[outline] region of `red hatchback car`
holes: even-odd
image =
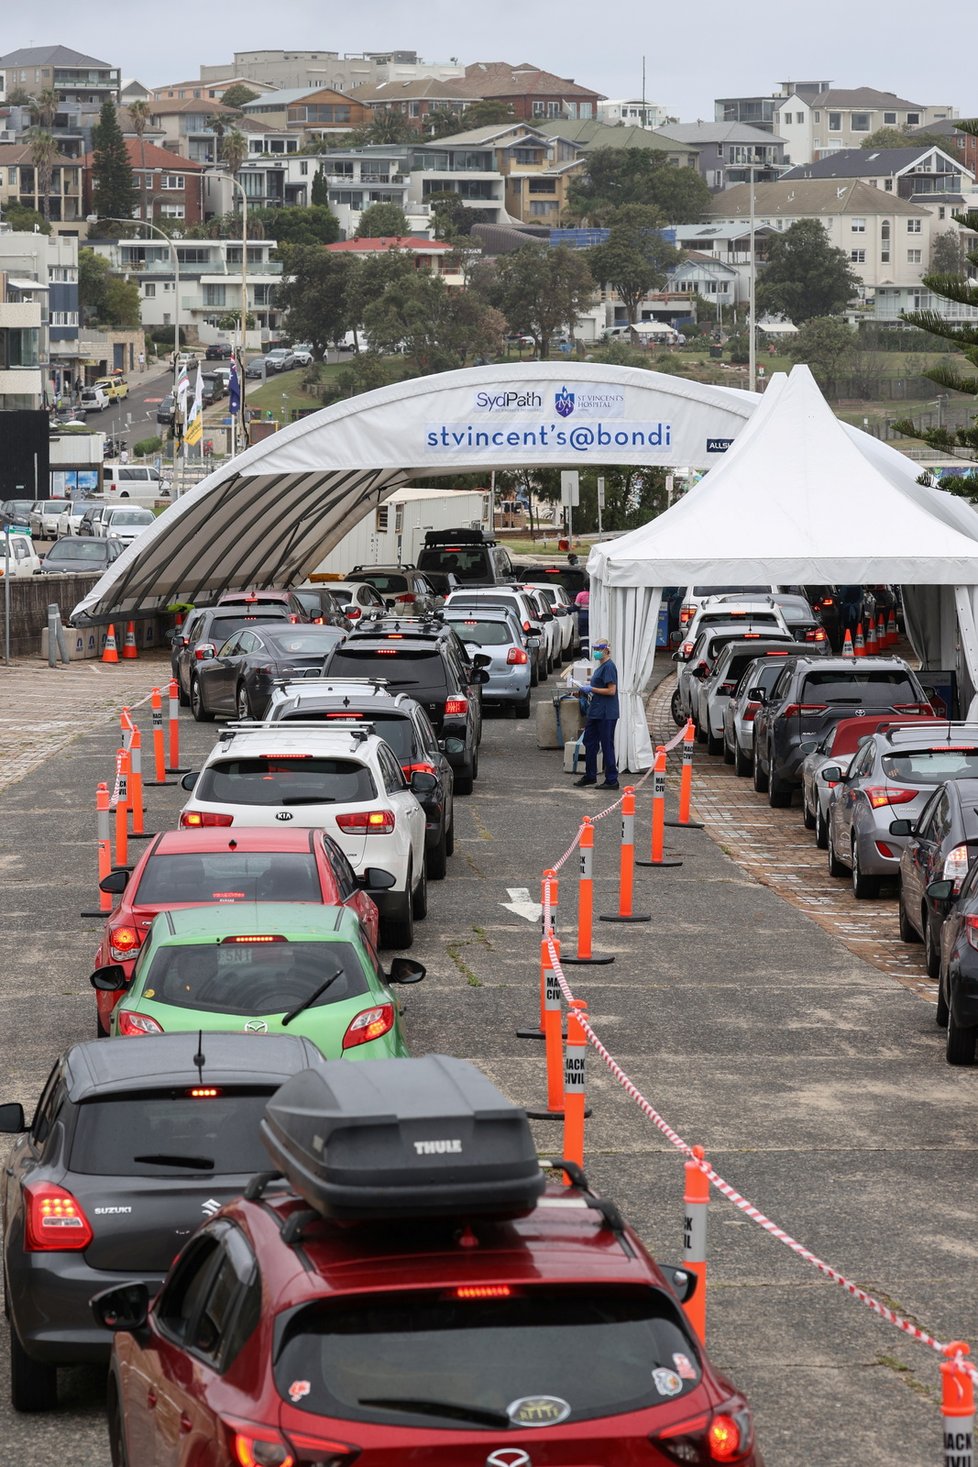
[[[613,1205],[594,1195],[575,1166],[572,1186],[544,1183],[527,1128],[525,1205],[506,1211],[498,1200],[513,1195],[505,1148],[525,1119],[483,1077],[467,1082],[463,1062],[430,1055],[422,1060],[337,1061],[289,1081],[267,1104],[261,1131],[267,1147],[276,1109],[292,1091],[294,1120],[308,1138],[298,1163],[300,1196],[284,1188],[280,1171],[259,1176],[189,1240],[151,1306],[146,1285],[116,1287],[92,1300],[96,1318],[115,1333],[107,1399],[113,1467],[380,1467],[652,1467],[720,1463],[761,1467],[748,1402],[709,1362],[680,1306],[693,1276],[656,1263]],[[412,1081],[439,1068],[478,1099],[482,1115],[412,1106]],[[310,1100],[312,1082],[321,1089],[374,1090],[376,1105],[331,1120]],[[441,1193],[428,1216],[394,1207],[412,1187]],[[317,1175],[334,1202],[350,1197],[361,1213],[308,1205]],[[379,1155],[399,1127],[385,1166]]]
[[[273,829],[240,827],[232,835],[224,828],[183,829],[164,832],[153,839],[130,875],[119,869],[105,879],[105,884],[120,894],[119,904],[110,912],[95,958],[95,967],[120,964],[129,979],[147,931],[157,912],[172,908],[253,901],[296,901],[348,906],[355,910],[375,949],[378,943],[378,914],[376,905],[337,843],[322,831],[311,829]],[[108,1034],[110,1016],[122,993],[96,991],[99,1038]],[[380,874],[371,867],[371,880]]]

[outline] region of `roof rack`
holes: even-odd
[[[218,736],[220,740],[229,740],[240,734],[248,734],[276,732],[290,735],[297,729],[310,729],[321,733],[325,730],[340,730],[365,737],[374,732],[374,724],[364,720],[351,721],[337,720],[325,723],[321,720],[297,720],[258,721],[250,723],[230,723],[224,726]]]
[[[271,684],[276,687],[293,686],[300,689],[306,687],[321,693],[325,690],[320,685],[325,682],[339,693],[349,685],[354,684],[359,688],[386,691],[390,680],[379,677],[330,677],[324,674],[321,678],[305,678],[298,676],[283,674],[271,677]]]
[[[443,546],[454,544],[479,545],[494,545],[498,542],[493,538],[487,537],[481,529],[461,528],[425,532],[424,548]]]
[[[410,571],[417,571],[417,566],[410,562],[395,562],[371,565],[355,565],[346,578],[347,579],[358,573],[368,573],[383,572],[392,569]]]

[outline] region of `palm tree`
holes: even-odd
[[[232,176],[236,176],[248,155],[248,143],[243,133],[237,128],[229,128],[224,134],[220,144],[220,155],[225,165],[227,172]]]
[[[145,222],[147,217],[146,208],[145,145],[144,137],[150,118],[150,110],[148,102],[142,99],[138,99],[129,104],[129,112],[132,129],[139,141],[140,155],[140,210],[141,218]]]
[[[60,99],[56,91],[52,88],[46,88],[30,98],[27,104],[34,126],[48,131],[53,125],[56,113],[60,103]]]
[[[28,132],[29,144],[34,173],[34,195],[35,211],[39,210],[46,221],[50,218],[50,193],[53,162],[58,152],[56,140],[50,132],[40,127],[34,127]]]

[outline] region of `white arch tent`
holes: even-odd
[[[536,362],[469,369],[418,379],[368,393],[310,415],[236,457],[169,508],[114,564],[73,611],[75,621],[106,621],[163,608],[176,601],[201,603],[227,589],[300,583],[347,531],[399,486],[420,475],[444,475],[519,466],[585,467],[589,464],[702,465],[716,461],[742,428],[759,401],[756,395],[645,371],[583,363]]]
[[[694,584],[902,584],[908,632],[925,668],[957,668],[965,702],[978,686],[978,516],[965,501],[915,483],[916,465],[877,440],[841,423],[828,408],[807,366],[796,366],[788,376],[776,375],[745,429],[715,468],[677,504],[644,527],[591,549],[591,630],[609,636],[618,665],[623,699],[618,738],[620,767],[634,770],[649,767],[652,751],[641,697],[653,667],[658,610],[663,586]]]

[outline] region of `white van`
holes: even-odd
[[[110,500],[133,498],[141,500],[152,500],[169,496],[170,482],[153,466],[107,463],[103,465],[103,496]]]
[[[102,411],[109,407],[109,398],[101,387],[93,386],[89,387],[83,387],[80,394],[79,405],[81,413],[85,414]]]

